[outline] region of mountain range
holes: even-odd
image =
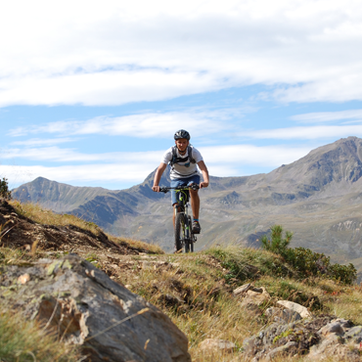
[[[224,244],[236,244],[258,247],[260,236],[266,234],[272,225],[279,224],[286,230],[294,232],[292,246],[301,246],[330,255],[332,260],[340,263],[352,261],[358,270],[362,270],[362,139],[355,137],[348,137],[316,149],[304,157],[288,165],[282,165],[269,173],[238,177],[210,177],[210,187],[200,190],[202,232],[198,238],[196,251],[215,243]],[[172,251],[173,246],[172,210],[169,196],[151,191],[154,171],[140,184],[126,190],[114,191],[102,188],[76,187],[39,177],[33,181],[25,184],[12,191],[13,197],[23,202],[35,202],[58,213],[74,214],[97,224],[110,233],[157,244],[167,251]],[[165,171],[160,184],[169,185],[168,175]]]

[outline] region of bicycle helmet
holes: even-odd
[[[180,139],[185,139],[190,140],[190,134],[186,131],[182,129],[178,131],[177,131],[174,136],[174,138],[175,140]]]

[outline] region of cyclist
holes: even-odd
[[[198,184],[200,188],[208,187],[209,183],[209,175],[208,170],[204,162],[201,154],[197,149],[190,145],[190,134],[186,131],[182,129],[174,134],[175,145],[167,150],[164,154],[161,162],[156,171],[152,190],[156,192],[160,191],[159,183],[162,175],[168,164],[171,166],[170,176],[171,180],[171,187],[188,186],[194,184]],[[190,201],[193,215],[192,230],[194,234],[200,233],[201,229],[199,220],[200,198],[199,200],[198,190],[194,190],[190,189]],[[175,190],[171,190],[172,207],[177,207],[177,200]],[[197,167],[198,166],[201,171],[204,180],[200,183],[200,174]],[[175,224],[175,212],[172,219]]]

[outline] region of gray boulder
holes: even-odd
[[[27,318],[37,318],[43,322],[48,329],[55,330],[62,341],[81,345],[88,361],[107,361],[121,362],[125,361],[174,362],[187,362],[192,361],[188,352],[188,339],[171,321],[168,317],[157,308],[119,284],[113,281],[103,272],[73,253],[61,259],[56,260],[42,259],[27,266],[13,266],[3,267],[0,278],[0,297],[6,300],[6,304],[10,309],[21,309]]]

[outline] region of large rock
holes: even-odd
[[[244,340],[243,344],[244,352],[244,357],[252,362],[273,360],[276,357],[300,355],[304,355],[308,354],[307,360],[314,361],[328,360],[339,361],[361,361],[360,350],[360,345],[362,338],[362,326],[353,326],[350,321],[342,319],[333,319],[330,315],[318,318],[302,319],[291,323],[287,323],[282,318],[278,318],[278,322],[268,326],[258,334],[250,338]],[[269,311],[273,313],[276,311]]]
[[[321,360],[325,360],[328,358],[333,358],[333,360],[340,360],[353,362],[356,361],[361,361],[360,350],[361,334],[362,326],[354,326],[352,322],[339,318],[333,320],[319,330],[319,333],[322,337],[322,341],[318,345],[314,345],[310,350],[309,357],[310,361]]]
[[[18,308],[29,318],[37,318],[43,321],[47,328],[56,330],[63,341],[82,345],[84,352],[88,357],[88,361],[107,361],[121,362],[125,361],[174,362],[187,362],[191,361],[188,351],[188,339],[171,321],[165,314],[139,296],[132,293],[124,287],[113,281],[104,273],[73,253],[61,259],[55,260],[43,259],[26,266],[8,266],[3,268],[0,278],[0,297],[5,298],[9,308]]]

